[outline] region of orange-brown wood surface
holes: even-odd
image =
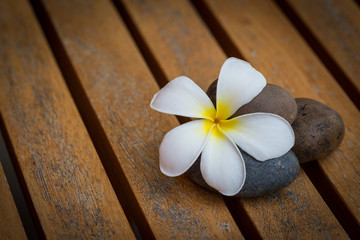
[[[167,0],[157,4],[153,1],[139,1],[123,0],[124,6],[134,23],[138,28],[139,33],[166,76],[170,80],[174,77],[185,74],[201,85],[205,90],[213,80],[217,78],[221,66],[226,57],[189,3],[185,1],[175,1]],[[304,229],[309,235],[303,235],[304,240],[309,236],[321,238],[329,236],[336,237],[346,237],[344,231],[305,174],[301,172],[299,178],[285,190],[274,195],[258,198],[254,201],[243,200],[241,203],[260,234],[264,238],[290,238],[297,237]],[[272,223],[271,227],[267,224],[270,218]],[[292,227],[295,225],[302,226],[297,228]],[[276,208],[276,213],[272,210]],[[257,205],[253,206],[255,201]]]
[[[357,90],[358,96],[354,101],[360,101],[359,97],[360,87],[360,10],[357,4],[351,0],[331,0],[333,1],[321,0],[316,1],[308,0],[297,1],[295,0],[289,0],[287,1],[290,6],[305,24],[306,26],[326,50],[327,54],[331,57],[347,76],[351,81]]]
[[[354,96],[347,86],[349,79],[359,93],[359,5],[349,1],[237,0],[76,0],[0,0],[0,126],[30,212],[40,238],[53,239],[257,239],[354,239],[360,234],[360,116]],[[159,146],[165,133],[177,126],[185,119],[159,113],[148,107],[153,96],[167,82],[180,75],[188,76],[205,90],[218,76],[222,64],[229,55],[247,60],[266,77],[268,82],[282,86],[295,97],[305,97],[317,100],[336,110],[343,118],[346,128],[345,138],[339,148],[324,159],[304,164],[297,179],[284,189],[261,197],[240,199],[221,196],[198,186],[186,175],[174,178],[165,177],[159,170]],[[22,224],[0,165],[0,239],[26,239],[27,224]]]
[[[24,229],[15,204],[12,195],[5,175],[1,163],[0,166],[0,239],[15,239],[13,240],[21,239],[27,239],[25,233]]]
[[[133,211],[140,214],[135,221],[139,224],[140,231],[148,225],[155,238],[162,239],[194,238],[233,239],[241,239],[242,235],[219,195],[209,193],[201,189],[186,177],[169,178],[160,173],[158,162],[158,148],[164,134],[178,124],[174,117],[165,116],[150,109],[149,104],[152,97],[158,90],[157,85],[125,27],[110,1],[67,1],[45,0],[44,4],[47,12],[70,60],[70,64],[76,75],[71,81],[79,81],[83,88],[96,117],[88,123],[99,121],[109,145],[113,149],[115,157],[107,160],[115,178],[120,178],[118,187],[126,188],[124,181],[129,185],[124,195]]]
[[[170,0],[160,1],[149,0],[143,1],[136,1],[124,0],[123,4],[137,28],[139,29],[141,36],[155,58],[155,60],[166,77],[166,82],[171,80],[181,75],[185,75],[193,80],[205,91],[209,86],[218,76],[220,68],[226,58],[222,50],[217,44],[215,39],[211,37],[211,33],[208,31],[191,6],[188,1],[174,1]]]
[[[265,197],[259,197],[247,199],[233,199],[233,204],[237,205],[242,204],[247,213],[251,216],[260,234],[263,239],[343,239],[347,239],[348,237],[343,229],[330,213],[330,211],[313,185],[312,186],[302,169],[296,181],[287,187]]]
[[[1,0],[0,29],[0,108],[5,127],[24,181],[41,226],[41,230],[47,239],[85,239],[98,238],[109,239],[130,239],[135,238],[132,231],[99,159],[55,62],[45,39],[30,7],[25,0]]]
[[[225,1],[207,0],[209,7],[232,40],[246,58],[266,76],[269,81],[289,89],[294,96],[312,98],[324,103],[337,111],[342,117],[345,123],[346,129],[345,137],[340,147],[326,158],[318,160],[319,165],[335,189],[360,224],[360,177],[359,173],[360,165],[360,113],[348,97],[293,28],[289,22],[276,6],[270,1],[261,0],[240,2],[231,0]]]

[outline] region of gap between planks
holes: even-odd
[[[26,234],[32,235],[36,239],[45,239],[45,234],[41,226],[39,217],[36,212],[34,204],[31,198],[30,194],[26,185],[26,182],[20,168],[19,162],[17,159],[13,145],[11,143],[10,137],[6,128],[4,120],[0,113],[0,128],[2,135],[4,141],[16,175],[18,181],[20,185],[20,191],[22,192],[22,196],[26,205],[24,212],[29,212],[30,214],[29,218],[22,218],[23,214],[20,215],[22,221],[26,231]]]
[[[5,175],[6,167],[9,171],[8,161],[6,163],[4,158],[8,158],[8,156],[3,156],[3,143],[2,138],[0,133],[0,150],[1,148],[0,157],[0,217],[1,215],[0,222],[0,236],[6,239],[27,239],[25,232],[25,228],[23,225],[15,202],[16,200],[14,196],[11,191],[14,191],[14,189],[10,187],[10,182],[6,180],[9,178]]]
[[[21,186],[17,176],[16,175],[15,169],[9,155],[2,132],[7,130],[5,130],[4,123],[0,115],[0,165],[2,165],[4,173],[8,182],[9,187],[17,210],[19,215],[25,232],[28,239],[39,239],[39,238],[35,224],[29,210],[28,204],[26,200]],[[22,233],[18,233],[19,235]]]

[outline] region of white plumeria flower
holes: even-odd
[[[187,77],[181,76],[171,81],[153,97],[150,107],[160,112],[195,118],[197,119],[176,127],[166,134],[160,146],[160,169],[165,175],[173,177],[181,175],[188,170],[201,154],[200,171],[207,184],[216,189],[224,195],[231,196],[236,194],[240,191],[244,184],[246,176],[245,164],[242,156],[237,146],[259,161],[263,161],[281,156],[288,152],[294,144],[295,137],[292,128],[288,122],[278,115],[266,113],[257,113],[247,114],[229,119],[239,107],[249,102],[260,93],[266,84],[265,77],[247,62],[234,58],[229,58],[224,63],[220,72],[217,85],[216,109],[205,92]]]

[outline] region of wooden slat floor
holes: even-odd
[[[76,0],[0,0],[0,127],[28,208],[31,214],[33,225],[21,223],[22,211],[18,212],[10,192],[5,176],[0,165],[0,239],[26,239],[25,233],[29,239],[324,239],[356,239],[360,234],[360,154],[359,74],[360,10],[357,2],[335,0],[331,1],[253,0],[242,1],[228,0]],[[203,189],[184,176],[169,178],[161,174],[158,164],[158,147],[165,133],[186,120],[152,111],[149,106],[152,96],[171,79],[180,75],[187,75],[205,90],[217,77],[223,61],[230,55],[247,60],[267,78],[268,82],[282,86],[294,96],[312,98],[328,105],[341,114],[346,126],[345,139],[337,150],[324,159],[302,165],[301,173],[294,183],[279,191],[262,197],[243,199],[224,197]],[[22,226],[36,226],[32,230]],[[29,233],[36,230],[36,236]]]

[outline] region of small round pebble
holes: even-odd
[[[232,117],[240,116],[241,115],[250,113],[259,112],[273,113],[278,115],[284,118],[291,124],[293,123],[296,117],[297,111],[297,107],[296,103],[294,99],[289,92],[282,88],[276,85],[271,84],[267,84],[260,94],[255,97],[252,101],[239,108],[233,115]],[[207,91],[208,96],[216,107],[216,96],[217,80],[215,80],[210,86]],[[241,91],[238,92],[241,94]]]
[[[309,162],[310,161],[320,159],[325,157],[335,150],[340,144],[344,138],[345,130],[343,121],[341,117],[337,112],[325,105],[315,100],[304,98],[296,98],[297,108],[297,115],[296,119],[292,125],[295,135],[295,144],[292,150],[294,151],[301,163]]]
[[[240,150],[245,162],[246,170],[246,177],[244,185],[240,192],[233,197],[252,197],[264,195],[281,189],[292,183],[296,178],[300,172],[300,168],[298,160],[295,154],[291,150],[283,156],[265,161],[258,161],[243,151]],[[200,159],[198,159],[192,167],[188,171],[189,176],[196,182],[203,187],[215,191],[216,190],[207,185],[202,176],[200,170]]]

